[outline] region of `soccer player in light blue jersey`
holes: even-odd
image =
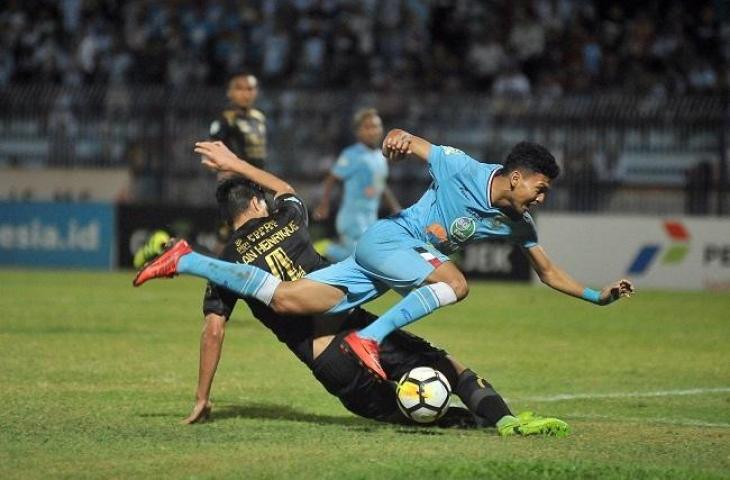
[[[560,292],[599,305],[606,305],[633,293],[633,285],[626,278],[610,284],[599,291],[588,288],[574,279],[551,260],[538,242],[535,225],[529,213],[530,209],[544,202],[552,180],[560,173],[552,155],[542,146],[527,142],[518,143],[508,155],[504,165],[480,163],[456,148],[433,145],[426,140],[401,130],[391,130],[383,142],[383,154],[392,161],[410,154],[427,163],[433,182],[419,201],[396,216],[378,221],[361,238],[352,256],[341,262],[309,274],[303,279],[292,282],[281,281],[274,276],[252,266],[226,263],[180,248],[171,249],[138,273],[133,284],[140,285],[151,278],[168,277],[183,273],[202,277],[244,296],[254,297],[280,314],[303,315],[343,312],[379,296],[391,288],[402,294],[403,298],[371,325],[345,337],[344,346],[366,366],[382,378],[386,377],[379,363],[378,345],[390,332],[414,322],[439,308],[462,300],[469,293],[466,278],[447,256],[468,242],[486,238],[503,238],[520,246],[543,283]],[[195,147],[211,168],[239,173],[250,179],[255,167],[240,160],[223,146],[202,142]]]
[[[344,149],[331,169],[323,184],[323,194],[320,202],[314,213],[315,220],[326,220],[330,214],[330,197],[334,186],[341,182],[343,186],[342,201],[336,217],[337,242],[326,240],[315,243],[316,250],[331,261],[336,262],[346,259],[353,252],[355,245],[366,229],[376,222],[381,199],[382,198],[391,212],[396,213],[401,209],[395,197],[386,185],[388,174],[388,162],[383,155],[380,148],[383,137],[383,128],[382,121],[376,109],[372,108],[357,110],[353,120],[353,125],[358,142]]]

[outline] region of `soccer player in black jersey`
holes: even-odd
[[[265,168],[265,163],[267,151],[266,126],[265,114],[253,107],[258,95],[258,82],[255,76],[245,73],[235,73],[229,80],[226,94],[231,104],[210,124],[210,139],[221,141],[240,158],[259,168]]]
[[[221,142],[200,142],[206,154],[203,161],[210,168],[221,171],[234,171],[244,177],[230,177],[218,186],[216,197],[222,212],[232,224],[233,232],[221,255],[222,260],[255,265],[285,280],[295,280],[328,264],[313,248],[307,228],[308,218],[306,207],[288,184],[275,176],[238,159]],[[366,418],[395,423],[410,423],[397,409],[394,383],[382,381],[343,350],[341,344],[346,334],[375,320],[376,316],[358,307],[342,316],[290,317],[277,314],[258,300],[244,298],[255,317],[273,332],[312,372],[316,379],[350,411]],[[454,390],[472,414],[454,407],[438,422],[442,426],[497,426],[501,435],[560,434],[567,432],[567,425],[556,419],[542,419],[523,415],[514,417],[500,395],[484,380],[452,358],[443,350],[412,334],[398,330],[388,336],[381,347],[381,361],[390,378],[398,378],[416,366],[429,366],[444,373]],[[227,321],[239,297],[231,291],[208,283],[204,300],[205,325],[201,337],[199,375],[195,407],[184,423],[194,423],[205,419],[211,413],[210,391],[220,357]],[[270,211],[262,187],[274,192],[274,202]],[[236,164],[236,169],[228,168],[226,162]]]

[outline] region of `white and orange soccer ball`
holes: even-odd
[[[418,367],[411,370],[402,376],[396,387],[397,404],[404,415],[418,423],[432,423],[445,414],[448,408],[451,392],[451,387],[447,379],[441,372],[429,367]]]

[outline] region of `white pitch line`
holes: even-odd
[[[674,396],[684,396],[699,395],[717,393],[730,393],[730,387],[718,387],[716,388],[701,388],[678,390],[670,390],[647,392],[625,392],[603,393],[560,394],[549,396],[519,397],[520,398],[510,400],[549,402],[555,402],[569,400],[594,399],[629,398],[644,398]]]
[[[620,420],[623,421],[639,423],[645,423],[662,424],[680,426],[704,427],[717,428],[730,428],[730,424],[726,423],[722,423],[706,422],[697,420],[669,418],[652,418],[626,417],[595,414],[570,414],[567,418],[584,419],[588,420],[593,419]]]

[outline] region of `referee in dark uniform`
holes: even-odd
[[[226,94],[231,104],[210,125],[210,138],[221,141],[240,158],[244,159],[258,168],[265,169],[265,164],[267,152],[266,129],[266,120],[265,115],[254,107],[258,94],[258,82],[255,76],[245,73],[236,73],[229,80]]]

